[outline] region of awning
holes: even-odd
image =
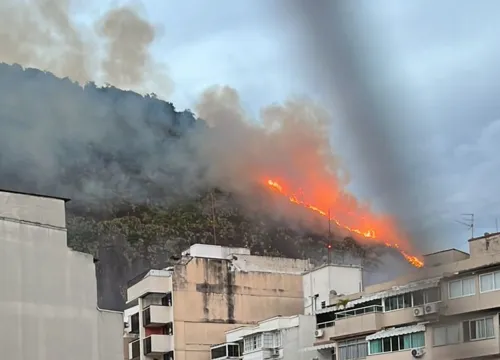
[[[423,280],[413,282],[403,285],[399,286],[395,286],[388,290],[377,293],[367,295],[357,299],[351,301],[347,304],[346,308],[350,308],[356,305],[376,300],[393,296],[430,288],[437,286],[442,278],[442,276]]]
[[[379,339],[386,338],[394,336],[403,335],[421,332],[425,332],[425,325],[421,324],[416,325],[403,327],[387,329],[388,330],[383,330],[368,336],[366,338],[367,341]]]
[[[314,346],[301,349],[300,352],[308,352],[324,350],[334,348],[336,343],[335,342],[331,342],[329,343],[321,344]]]

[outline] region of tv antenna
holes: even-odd
[[[454,220],[458,223],[467,227],[471,232],[471,239],[475,238],[474,237],[474,214],[472,213],[464,213],[462,214],[461,215],[462,219],[460,220]]]

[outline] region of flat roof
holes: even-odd
[[[478,240],[494,236],[500,235],[500,232],[497,232],[493,233],[486,233],[482,236],[477,237],[469,239],[468,241],[470,242],[471,241]]]
[[[71,199],[64,197],[55,196],[44,194],[27,192],[9,189],[0,188],[0,192],[10,193],[15,194],[31,196],[45,198],[60,200],[67,202],[71,200]]]
[[[471,255],[468,253],[455,248],[449,248],[451,249],[446,249],[442,250],[427,254],[423,255],[424,257],[433,255],[450,251],[456,251],[462,253],[466,255]]]

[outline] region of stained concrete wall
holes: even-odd
[[[208,360],[210,356],[209,349],[211,345],[225,342],[225,331],[238,327],[251,324],[278,315],[288,316],[303,313],[303,297],[301,272],[309,266],[307,261],[288,259],[288,267],[281,261],[275,261],[276,267],[272,268],[272,258],[267,262],[262,271],[257,271],[258,266],[251,263],[251,257],[247,257],[245,268],[255,271],[239,271],[231,260],[194,258],[186,264],[175,265],[173,281],[174,292],[173,296],[175,353],[176,360]],[[258,259],[260,265],[264,265],[262,259]]]
[[[14,194],[0,191],[0,348],[2,352],[1,358],[7,360],[123,360],[123,314],[118,312],[101,311],[97,309],[96,274],[92,256],[67,249],[65,221],[65,205],[63,200],[20,194]]]

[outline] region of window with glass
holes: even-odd
[[[262,334],[257,334],[255,335],[251,335],[244,338],[244,352],[250,352],[262,348]]]
[[[344,341],[338,343],[338,360],[347,360],[364,359],[368,354],[368,344],[365,339],[361,338],[362,339],[356,339]]]
[[[487,317],[487,318],[465,321],[463,323],[463,334],[464,342],[493,338],[495,335],[493,317]]]
[[[438,327],[433,329],[433,340],[434,346],[441,346],[445,345],[456,344],[460,342],[460,328],[459,324],[452,324],[454,325],[449,325]]]
[[[463,297],[468,296],[475,295],[475,278],[469,278],[465,279],[460,279],[448,282],[449,298],[451,299]]]
[[[479,280],[480,278],[480,292],[487,292],[491,291],[500,290],[500,271],[497,271],[497,272],[485,274],[480,275]]]
[[[416,332],[418,333],[407,334],[388,337],[380,339],[370,340],[369,343],[369,354],[372,355],[382,353],[413,349],[416,348],[420,348],[425,346],[425,332]]]
[[[389,311],[407,308],[412,306],[412,300],[411,293],[407,293],[405,294],[399,295],[386,298],[385,301],[385,311]]]

